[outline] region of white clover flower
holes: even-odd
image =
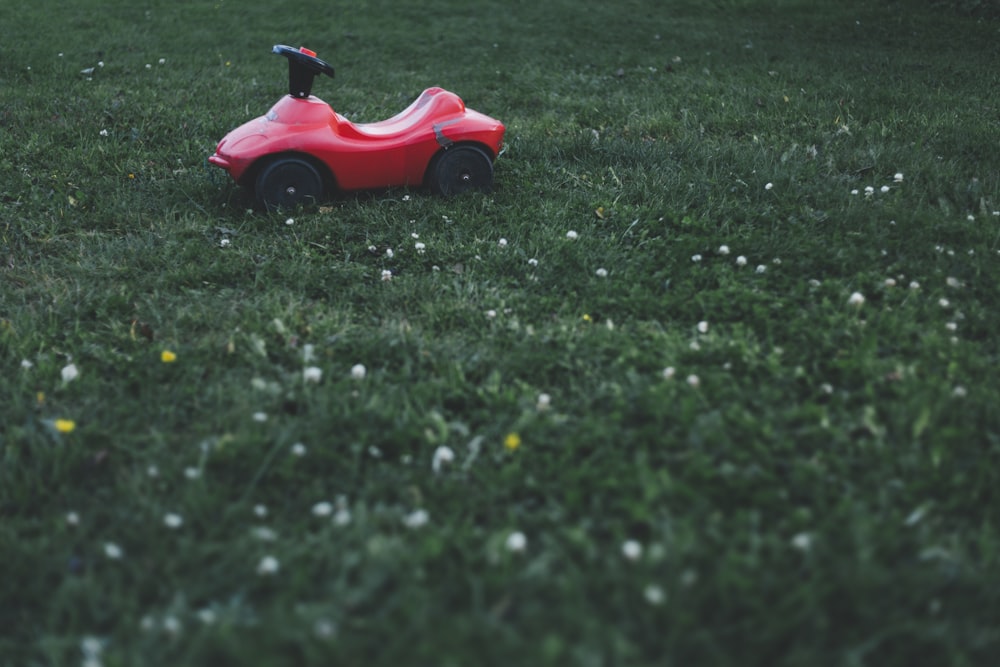
[[[303,378],[306,383],[319,383],[322,377],[322,369],[315,366],[308,366],[303,371]]]
[[[170,635],[177,635],[181,632],[182,628],[181,622],[174,615],[169,615],[164,618],[162,624],[164,632]]]
[[[105,137],[109,136],[109,133],[107,129],[102,129],[99,133],[100,136]]]
[[[662,605],[666,598],[666,596],[663,590],[659,585],[653,584],[648,584],[643,591],[643,596],[649,604],[656,606]]]
[[[66,514],[65,519],[66,523],[71,526],[75,526],[79,524],[80,520],[78,513],[74,511],[71,511]]]
[[[497,315],[497,311],[493,309],[490,309],[486,311],[486,317],[490,319],[494,319]]]
[[[909,283],[909,288],[912,290],[916,290],[920,289],[920,284],[918,281],[914,280]]]
[[[688,385],[694,388],[698,388],[700,385],[700,379],[696,374],[692,374],[687,377],[686,381]]]
[[[527,539],[523,532],[515,531],[509,534],[505,542],[505,546],[508,551],[515,553],[521,553],[525,551],[527,546]]]
[[[539,262],[536,258],[532,258],[528,260],[528,264],[533,267],[537,267]]]
[[[957,323],[953,322],[947,322],[945,325],[946,329],[952,332],[956,331],[958,327]]]
[[[894,287],[897,285],[897,281],[893,278],[889,278],[885,279],[884,284],[885,286],[889,288]]]
[[[256,569],[257,574],[263,576],[268,576],[276,574],[280,569],[280,562],[274,556],[266,555],[259,562]]]
[[[608,273],[607,269],[603,268],[598,268],[595,273],[597,277],[604,278],[608,277]]]
[[[872,186],[866,186],[864,190],[866,198],[867,197],[871,197],[874,193],[874,187]]]
[[[179,529],[183,524],[183,518],[181,515],[174,513],[168,513],[164,515],[163,520],[165,526],[171,529]]]
[[[159,66],[160,65],[164,65],[166,63],[166,59],[165,58],[160,58],[158,61]]]
[[[756,267],[755,271],[757,274],[761,274],[766,273],[767,269],[766,265],[761,264]]]
[[[625,540],[621,547],[622,554],[628,561],[636,561],[642,556],[643,550],[642,544],[635,540]]]
[[[856,291],[851,294],[848,300],[848,304],[854,306],[860,306],[865,303],[865,297],[861,293]]]
[[[383,282],[387,282],[391,280],[393,276],[391,270],[385,269],[381,271],[381,279]]]
[[[498,242],[499,247],[504,248],[508,245],[508,242],[506,238],[500,238]]]
[[[730,254],[730,249],[728,245],[723,244],[719,246],[718,251],[717,249],[718,254],[725,256]]]
[[[948,308],[950,305],[950,301],[946,298],[941,298],[938,302],[939,306],[943,308]]]
[[[948,287],[955,288],[959,288],[963,286],[960,280],[954,277],[950,276],[946,278],[946,283]]]
[[[253,413],[252,417],[253,421],[259,423],[263,423],[267,421],[268,417],[267,413],[260,411]]]
[[[66,366],[62,368],[61,373],[62,380],[67,383],[71,382],[76,379],[79,375],[79,370],[75,364],[70,363]]]
[[[952,392],[952,396],[959,398],[967,397],[967,391],[965,387],[959,385],[954,388]]]
[[[189,466],[184,469],[184,475],[187,479],[192,480],[196,480],[200,478],[202,474],[200,468]]]
[[[102,654],[104,646],[100,639],[89,636],[83,638],[81,641],[80,648],[81,652],[88,658],[97,658]]]
[[[801,551],[805,552],[810,550],[812,546],[812,539],[811,534],[804,532],[795,535],[790,541],[791,546]]]
[[[662,374],[663,378],[668,380],[673,378],[676,373],[675,367],[670,366],[663,368]]]
[[[691,261],[695,263],[701,262],[702,260],[702,255],[700,254],[695,254],[691,256]]]
[[[709,323],[706,321],[700,321],[697,325],[697,329],[700,333],[705,334],[709,331]]]
[[[385,252],[385,256],[390,259],[394,257],[394,251],[390,248],[386,248]]]
[[[265,542],[271,542],[277,539],[277,533],[272,529],[266,526],[256,526],[251,529],[251,535],[256,539]]]
[[[968,215],[967,216],[967,221],[972,222],[975,220],[975,216],[971,214],[970,214]]]
[[[850,192],[850,194],[855,196],[859,194],[859,190],[857,189],[852,189]]]
[[[547,393],[540,393],[536,400],[536,409],[540,411],[548,410],[551,405],[551,396]]]
[[[292,445],[290,449],[291,454],[297,457],[301,457],[305,456],[307,452],[307,448],[303,443],[297,442]]]
[[[441,445],[435,449],[432,459],[432,469],[435,474],[440,473],[444,466],[453,462],[455,458],[455,454],[451,448],[445,445]]]
[[[205,625],[211,625],[215,623],[217,619],[217,615],[215,611],[209,608],[204,608],[197,611],[196,614],[197,618]]]
[[[820,385],[820,391],[827,395],[832,395],[834,391],[832,384],[825,382]]]
[[[570,240],[575,240],[578,238],[578,234],[575,230],[571,230],[566,233],[566,238]]]
[[[739,255],[736,260],[736,264],[741,267],[746,265],[748,261],[746,257],[742,255]]]
[[[887,193],[890,191],[890,187],[887,185],[883,185],[880,190],[883,194]]]
[[[219,242],[219,246],[222,248],[226,248],[230,246],[231,242],[231,240],[227,238],[222,238]]]
[[[106,557],[112,560],[119,560],[123,557],[124,553],[121,547],[115,543],[111,542],[106,542],[103,547],[103,550]]]
[[[424,255],[426,251],[426,247],[425,243],[417,241],[414,245],[414,247],[418,254]]]
[[[337,623],[325,618],[320,618],[315,621],[313,625],[313,632],[316,637],[320,639],[329,639],[333,637],[337,634]]]
[[[333,513],[333,504],[324,500],[313,505],[311,510],[313,515],[319,517],[326,517]]]
[[[254,515],[260,518],[264,518],[268,515],[269,511],[266,505],[260,504],[256,504],[253,508]]]
[[[358,363],[351,367],[351,378],[359,381],[365,379],[367,373],[366,368],[363,364]]]
[[[774,188],[773,183],[769,182],[765,184],[765,190],[770,190]]]
[[[294,225],[295,221],[293,218],[288,218],[284,221],[286,226],[290,226]]]
[[[345,506],[341,506],[336,511],[332,519],[333,524],[340,527],[347,526],[352,521],[352,514],[349,508]]]
[[[893,179],[895,183],[899,183],[903,182],[904,178],[904,176],[902,172],[898,172],[894,175]]]
[[[429,522],[429,514],[425,509],[421,508],[410,513],[403,518],[403,522],[406,527],[412,529],[417,529],[422,527]]]

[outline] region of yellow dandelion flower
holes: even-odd
[[[504,447],[509,451],[513,451],[517,450],[520,446],[522,441],[518,433],[512,432],[507,434],[504,440]]]
[[[592,318],[588,313],[584,313],[582,316],[582,320],[585,322],[591,322]]]
[[[55,429],[60,433],[68,434],[75,430],[76,426],[75,421],[68,419],[57,419],[54,423]]]
[[[176,361],[177,357],[176,353],[170,350],[163,350],[161,353],[161,361],[164,363],[172,363]]]

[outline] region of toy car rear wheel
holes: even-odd
[[[442,195],[449,196],[475,190],[486,191],[491,188],[493,180],[493,168],[492,161],[487,153],[478,147],[467,145],[461,145],[447,149],[440,153],[431,166],[429,173],[428,185],[435,191]]]
[[[263,167],[256,178],[255,187],[255,196],[258,203],[269,210],[290,209],[300,205],[310,205],[319,201],[323,193],[323,179],[317,168],[307,161],[299,158],[290,157],[276,159]]]

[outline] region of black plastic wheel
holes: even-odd
[[[258,203],[269,210],[290,209],[300,205],[311,205],[319,201],[323,193],[323,179],[317,169],[307,161],[299,158],[279,158],[266,165],[258,174],[255,185],[255,196]]]
[[[493,180],[493,164],[488,154],[478,147],[466,145],[460,145],[445,150],[438,155],[431,167],[428,180],[429,187],[440,194],[450,196],[474,190],[486,191],[491,188]]]

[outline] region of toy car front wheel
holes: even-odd
[[[323,195],[323,179],[317,169],[306,160],[290,157],[276,159],[263,167],[256,178],[255,187],[255,195],[257,202],[268,210],[289,209],[297,206],[315,204]]]
[[[428,184],[432,190],[446,196],[454,195],[473,190],[485,191],[491,189],[493,178],[493,167],[491,158],[480,148],[467,145],[459,145],[441,152],[432,164],[428,176]]]

